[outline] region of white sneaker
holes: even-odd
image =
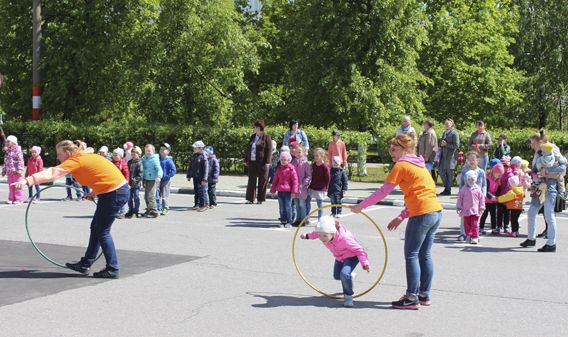
[[[478,238],[472,238],[471,237],[470,244],[478,244],[479,241]]]
[[[349,295],[344,295],[344,302],[343,306],[346,307],[353,307],[354,303],[353,302],[353,297]]]

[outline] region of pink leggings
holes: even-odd
[[[14,202],[22,202],[23,200],[23,193],[22,189],[16,189],[15,187],[11,186],[12,183],[20,181],[22,179],[21,175],[17,174],[9,174],[7,175],[9,187],[9,193],[8,200]]]
[[[466,236],[468,236],[472,238],[478,238],[479,234],[479,230],[478,225],[479,216],[477,215],[472,215],[468,216],[464,216],[464,228]]]

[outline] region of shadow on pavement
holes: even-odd
[[[84,219],[93,218],[93,215],[77,215],[75,216],[63,216],[63,218],[76,219]]]
[[[309,306],[315,307],[336,308],[343,308],[343,303],[341,301],[322,296],[297,296],[275,295],[265,295],[252,293],[248,292],[247,294],[266,300],[266,303],[262,304],[253,304],[252,306],[256,308],[294,307]],[[391,302],[358,301],[356,298],[354,301],[355,305],[352,309],[361,309],[365,308],[382,309],[387,309],[391,310]]]
[[[452,246],[448,246],[445,248],[456,249],[460,249],[464,252],[481,253],[494,253],[513,252],[517,253],[521,252],[528,253],[537,253],[536,249],[524,248],[519,246],[509,247],[489,247],[481,245],[473,245],[462,243],[461,242],[461,246],[454,245]]]
[[[43,279],[66,278],[83,278],[88,277],[77,273],[50,272],[43,272],[36,270],[14,270],[12,271],[0,271],[0,279]]]

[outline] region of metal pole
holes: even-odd
[[[41,107],[41,96],[42,92],[41,85],[41,75],[39,66],[40,62],[41,42],[41,0],[33,0],[33,36],[32,45],[33,51],[32,62],[33,60],[32,69],[33,73],[32,78],[33,78],[32,89],[32,120],[39,120],[42,114]]]

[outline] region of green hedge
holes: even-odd
[[[111,149],[121,146],[125,141],[130,140],[141,147],[145,144],[150,143],[157,145],[166,141],[172,145],[172,155],[181,171],[185,169],[192,152],[191,146],[194,141],[200,139],[213,146],[225,172],[242,172],[242,164],[246,143],[252,133],[252,127],[235,127],[223,129],[206,129],[180,125],[141,125],[112,123],[97,125],[75,125],[68,122],[46,120],[37,122],[9,121],[4,127],[6,134],[15,134],[25,151],[34,145],[40,145],[44,150],[46,165],[55,165],[55,144],[62,139],[82,139],[96,149],[105,144]],[[397,125],[382,128],[376,138],[365,132],[343,131],[341,136],[350,148],[350,160],[355,162],[358,144],[365,144],[377,150],[379,162],[388,163],[390,159],[387,143],[394,136]],[[519,155],[530,160],[533,154],[527,143],[527,137],[536,131],[532,129],[513,129],[505,130],[488,128],[495,142],[499,134],[503,133],[508,136],[508,142],[512,148],[513,155]],[[309,138],[311,148],[320,147],[326,148],[331,138],[331,129],[318,128],[310,126],[302,127]],[[568,149],[568,135],[562,131],[548,131],[549,138],[563,150]],[[266,127],[267,133],[280,144],[288,126],[278,125]],[[465,152],[467,141],[474,128],[458,129],[462,145],[460,149]],[[444,129],[439,123],[435,128],[439,137]]]
[[[148,143],[156,145],[166,142],[172,146],[172,155],[180,170],[185,170],[192,151],[191,144],[198,139],[215,148],[215,152],[220,161],[224,172],[242,172],[244,168],[243,161],[246,145],[250,136],[253,132],[252,127],[237,127],[222,129],[206,129],[180,125],[122,125],[117,123],[105,125],[74,125],[68,122],[44,120],[37,122],[25,122],[11,121],[4,126],[6,134],[16,134],[22,147],[25,151],[35,145],[40,145],[44,150],[46,165],[55,165],[55,144],[61,140],[68,139],[81,139],[96,150],[103,145],[108,146],[110,150],[121,146],[125,141],[129,140],[141,147]],[[327,149],[327,145],[331,138],[331,130],[307,126],[301,129],[308,135],[311,149],[322,147]],[[370,134],[364,132],[344,131],[341,136],[350,149],[356,149],[359,143],[370,144],[372,139]],[[281,145],[284,134],[288,128],[280,125],[267,127],[266,132]]]

